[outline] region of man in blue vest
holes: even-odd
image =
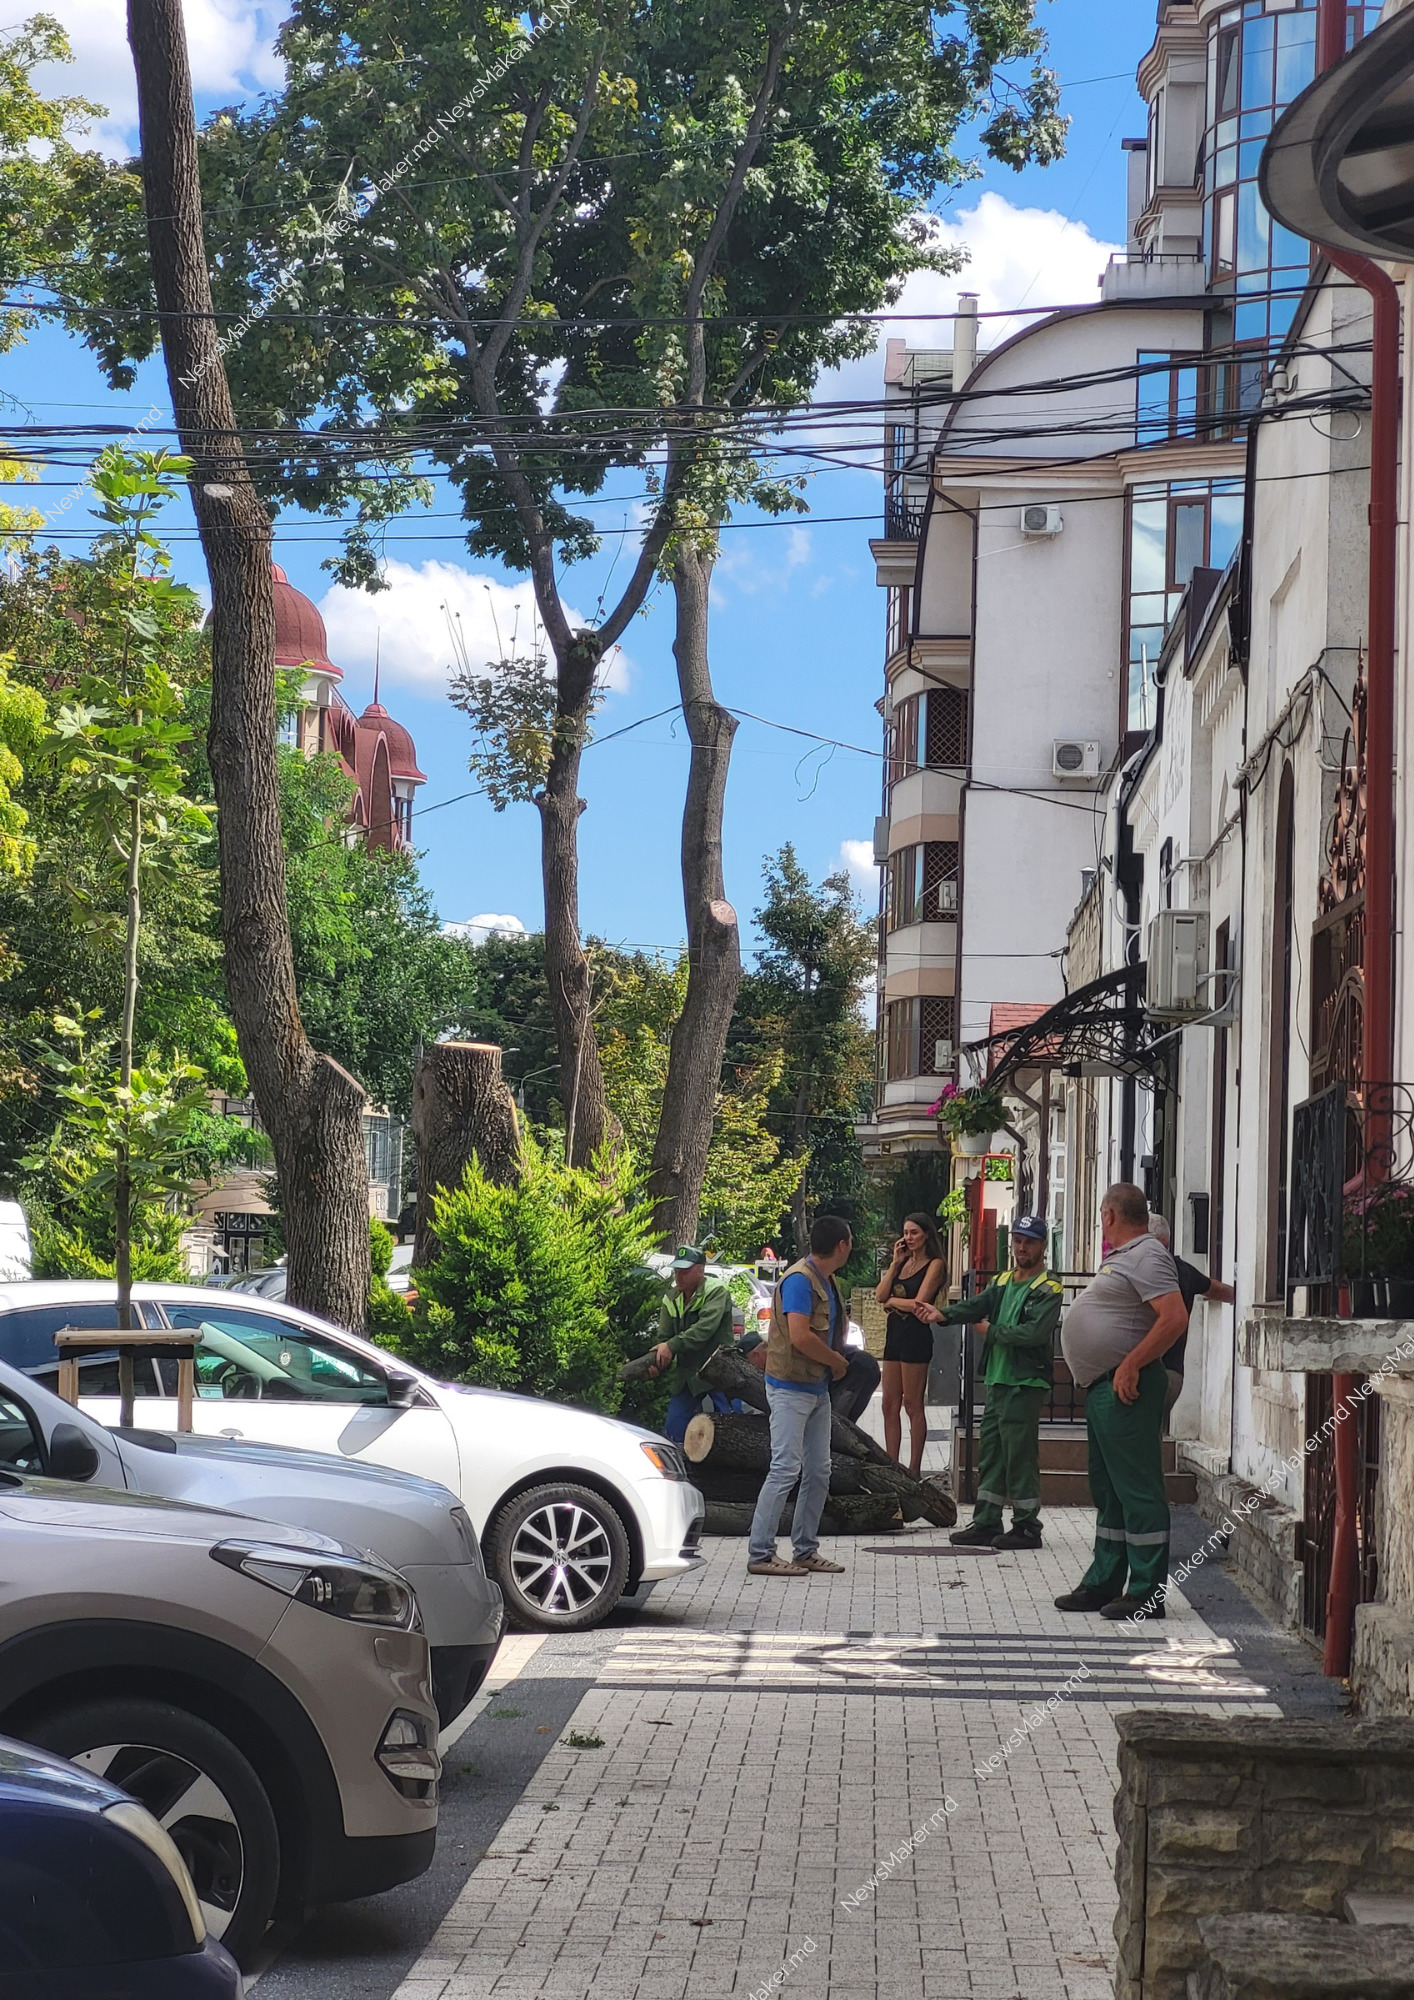
[[[833,1413],[829,1385],[844,1378],[848,1366],[844,1350],[848,1317],[834,1277],[852,1253],[850,1225],[838,1216],[818,1216],[811,1228],[809,1255],[790,1266],[775,1291],[764,1372],[771,1434],[771,1464],[760,1492],[750,1532],[748,1572],[757,1576],[801,1576],[817,1573],[843,1574],[843,1567],[819,1555],[819,1522],[829,1488]],[[783,1561],[776,1553],[777,1530],[786,1496],[799,1481],[792,1525],[793,1560]]]

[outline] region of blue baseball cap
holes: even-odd
[[[1045,1218],[1035,1214],[1025,1214],[1015,1218],[1011,1226],[1012,1236],[1021,1236],[1044,1242],[1050,1233]]]

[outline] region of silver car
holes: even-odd
[[[416,1591],[431,1651],[433,1693],[443,1727],[465,1708],[485,1677],[502,1636],[503,1610],[500,1589],[487,1576],[467,1511],[445,1487],[414,1475],[298,1448],[154,1431],[112,1432],[15,1368],[0,1361],[0,1467],[237,1511],[320,1533],[376,1554],[401,1573]]]
[[[239,1959],[248,1958],[272,1915],[378,1892],[424,1872],[434,1851],[440,1766],[426,1642],[413,1592],[395,1570],[326,1536],[180,1503],[0,1471],[0,1732],[66,1756],[129,1793],[168,1831],[193,1878],[208,1928]]]

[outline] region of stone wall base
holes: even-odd
[[[1389,1604],[1371,1603],[1357,1606],[1351,1682],[1361,1714],[1368,1716],[1414,1716],[1414,1615]]]
[[[1177,1441],[1177,1465],[1196,1476],[1198,1512],[1215,1528],[1228,1527],[1227,1566],[1282,1627],[1300,1629],[1302,1602],[1303,1566],[1299,1556],[1301,1520],[1296,1512],[1259,1491],[1254,1485],[1228,1471],[1226,1457],[1193,1441]]]

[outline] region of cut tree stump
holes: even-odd
[[[418,1163],[417,1223],[413,1262],[416,1267],[431,1262],[438,1252],[432,1224],[435,1195],[458,1186],[474,1156],[489,1180],[500,1186],[519,1181],[522,1163],[521,1139],[515,1104],[501,1074],[501,1048],[492,1044],[444,1042],[426,1046],[414,1080],[411,1125]]]
[[[710,1459],[714,1468],[754,1471],[763,1474],[769,1469],[771,1457],[770,1424],[758,1414],[717,1413],[712,1415],[700,1414],[688,1421],[683,1447],[686,1457],[694,1466]]]

